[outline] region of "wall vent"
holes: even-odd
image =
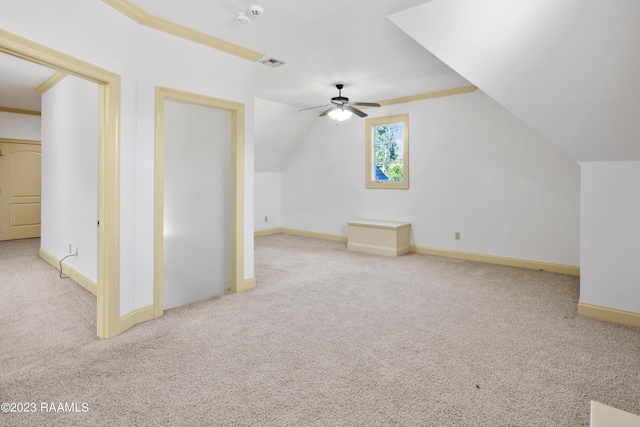
[[[285,63],[274,58],[270,58],[262,60],[259,62],[270,67],[275,68],[279,67],[285,64]]]

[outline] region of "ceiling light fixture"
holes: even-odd
[[[342,121],[346,120],[351,117],[352,113],[351,111],[343,109],[335,109],[327,114],[334,120],[338,121]]]

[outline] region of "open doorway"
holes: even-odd
[[[115,74],[6,31],[0,29],[0,52],[7,54],[85,79],[98,85],[98,195],[98,214],[96,219],[97,235],[97,335],[106,339],[123,331],[124,326],[119,313],[120,272],[119,259],[120,254],[119,237],[119,136],[120,78]]]

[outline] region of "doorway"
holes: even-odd
[[[98,217],[96,225],[99,224],[98,233],[97,327],[97,336],[104,338],[112,337],[123,331],[123,324],[120,320],[120,305],[119,301],[120,283],[120,239],[119,155],[120,78],[118,75],[44,46],[4,30],[0,30],[0,52],[4,53],[55,69],[97,83],[99,88],[99,162]]]
[[[156,87],[155,202],[154,288],[155,317],[162,315],[164,309],[222,293],[227,289],[238,292],[253,287],[253,282],[244,282],[244,232],[244,104],[167,88]],[[210,123],[198,123],[204,119]]]

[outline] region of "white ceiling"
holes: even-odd
[[[41,96],[34,89],[54,74],[56,70],[5,54],[0,54],[0,107],[8,107],[12,108],[36,111],[40,111],[40,102]]]
[[[475,85],[558,146],[577,161],[601,161],[640,160],[640,3],[636,0],[519,0],[515,2],[500,0],[435,0],[389,17],[393,22]]]
[[[346,84],[342,94],[354,101],[376,101],[470,85],[467,81],[426,50],[388,20],[387,15],[421,4],[428,0],[308,0],[298,2],[284,0],[134,0],[130,1],[150,14],[256,51],[284,62],[284,66],[272,68],[256,63],[256,97],[288,104],[302,108],[327,104],[330,98],[337,95],[336,83]],[[236,13],[247,10],[254,3],[265,8],[262,16],[252,18],[251,24],[240,24],[235,21]]]
[[[387,15],[424,3],[430,0],[309,0],[298,3],[287,0],[183,0],[179,2],[171,0],[130,0],[134,4],[150,14],[256,51],[285,62],[283,67],[271,68],[256,62],[256,97],[292,105],[301,108],[327,104],[330,98],[337,95],[336,83],[346,84],[342,94],[354,101],[377,101],[470,85],[467,81],[430,53],[387,19]],[[35,65],[3,55],[0,63],[1,91],[0,106],[19,108],[39,109],[39,97],[31,90],[49,76]],[[243,25],[235,21],[236,12],[247,11],[251,4],[259,4],[265,9],[262,17],[254,17],[252,23]]]

